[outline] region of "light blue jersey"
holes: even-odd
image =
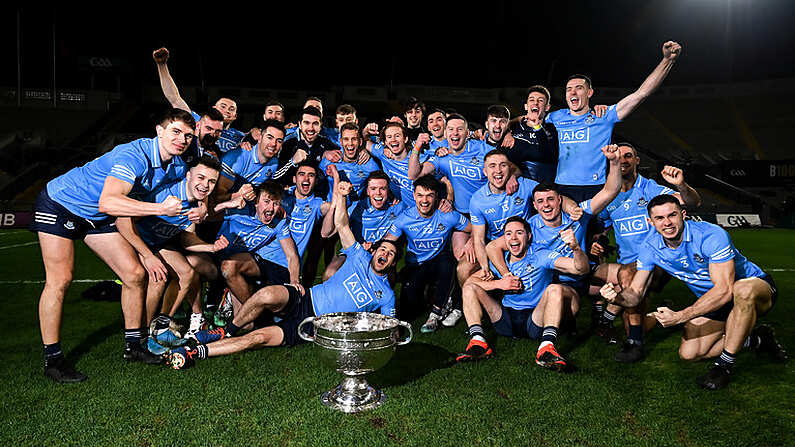
[[[297,199],[292,191],[282,199],[282,207],[290,219],[290,233],[296,245],[299,257],[302,258],[311,237],[315,224],[323,218],[321,207],[324,202],[323,200],[313,195],[303,199]]]
[[[106,178],[113,177],[133,185],[128,197],[139,200],[161,185],[177,182],[185,177],[187,167],[180,157],[173,157],[171,161],[165,164],[161,161],[159,149],[159,138],[144,138],[120,145],[83,166],[74,168],[62,175],[50,181],[47,185],[47,194],[55,201],[77,216],[96,221],[105,219],[109,215],[99,212],[99,200]]]
[[[539,184],[535,180],[518,177],[519,188],[513,195],[509,195],[505,192],[495,194],[491,192],[489,184],[484,185],[471,196],[469,209],[472,225],[486,226],[486,236],[490,241],[502,236],[505,221],[512,216],[519,216],[528,221],[534,210],[532,202],[532,191]]]
[[[192,223],[185,213],[175,216],[147,216],[139,218],[135,221],[135,225],[142,240],[150,247],[157,246],[163,244],[191,226]],[[160,203],[170,196],[178,197],[181,201],[182,209],[185,210],[196,206],[196,201],[190,202],[188,201],[186,189],[187,185],[187,179],[171,184],[152,192],[142,200],[153,203]]]
[[[224,235],[229,242],[229,246],[221,252],[221,259],[236,253],[249,252],[254,254],[273,241],[279,241],[290,237],[289,228],[289,219],[285,219],[274,217],[271,223],[267,225],[261,222],[256,214],[256,210],[253,204],[239,210],[235,209],[227,210],[219,235]]]
[[[451,153],[442,157],[434,157],[430,160],[436,171],[449,179],[455,192],[455,208],[460,212],[469,213],[470,200],[473,194],[488,182],[484,173],[484,156],[494,148],[483,141],[470,139],[461,153],[457,155]]]
[[[645,239],[640,249],[636,265],[638,270],[651,271],[655,265],[684,282],[698,298],[714,286],[709,274],[709,264],[720,264],[733,259],[735,266],[735,281],[744,278],[766,276],[759,266],[750,261],[735,248],[727,232],[717,225],[706,222],[684,221],[683,242],[676,249],[666,246],[662,236],[656,230]]]
[[[230,151],[224,154],[221,159],[222,165],[222,170],[221,175],[235,182],[229,192],[236,192],[243,184],[250,183],[254,186],[259,186],[266,181],[272,178],[278,167],[278,157],[274,157],[264,163],[260,163],[258,156],[258,145],[256,145],[249,151],[239,148]]]
[[[346,260],[342,267],[330,278],[325,282],[310,288],[315,315],[321,315],[334,312],[370,312],[379,311],[383,315],[395,316],[395,297],[386,275],[379,275],[370,267],[372,255],[368,252],[357,242],[342,251],[346,256]]]
[[[349,196],[349,200],[357,201],[361,196],[364,183],[369,174],[380,169],[378,165],[372,158],[362,165],[355,162],[347,162],[343,161],[335,162],[331,162],[324,157],[320,164],[320,169],[324,174],[329,165],[335,165],[340,175],[341,181],[348,181],[353,187],[353,195]],[[329,190],[327,200],[331,201],[334,189],[334,182],[332,176],[327,175]]]
[[[468,226],[468,219],[457,211],[443,213],[437,209],[431,217],[427,218],[422,217],[415,206],[406,210],[395,220],[388,233],[398,238],[405,233],[408,241],[408,254],[405,262],[413,264],[421,264],[426,261],[432,259],[449,246],[449,241],[454,230],[462,231]]]
[[[386,233],[397,218],[400,215],[404,212],[405,206],[403,202],[392,204],[383,209],[379,209],[372,206],[369,199],[366,197],[349,207],[350,225],[352,231],[357,242],[375,242],[381,239]]]
[[[510,253],[505,251],[505,258],[508,269],[513,275],[521,279],[523,290],[514,292],[505,292],[501,303],[505,306],[520,310],[536,308],[546,288],[553,281],[554,265],[555,260],[562,255],[556,251],[549,250],[534,244],[529,247],[527,252],[523,258],[514,262],[508,262]]]
[[[591,210],[591,201],[587,200],[578,204],[583,210],[583,216],[575,222],[568,213],[561,211],[561,225],[554,227],[546,226],[540,214],[533,215],[529,221],[532,233],[532,243],[541,245],[544,248],[555,251],[566,257],[573,257],[573,252],[563,240],[560,236],[560,232],[567,229],[572,229],[576,239],[579,243],[581,250],[586,253],[586,233],[589,220],[593,217]],[[561,273],[559,277],[561,282],[568,282],[579,283],[584,280],[584,276],[578,275],[570,275]]]
[[[606,227],[612,226],[617,246],[617,252],[618,262],[622,264],[632,263],[637,259],[640,246],[647,236],[656,230],[648,224],[647,204],[650,200],[658,195],[676,193],[672,189],[660,185],[653,180],[638,175],[632,189],[620,193],[598,216],[604,221]]]
[[[371,150],[371,154],[381,162],[383,170],[390,178],[390,188],[395,196],[400,198],[406,207],[415,207],[415,202],[413,192],[413,182],[408,176],[408,170],[410,154],[403,160],[396,160],[385,156],[384,151],[387,150],[383,144],[379,143],[374,145]],[[420,163],[427,161],[433,156],[432,152],[427,151],[420,154]]]
[[[225,153],[238,147],[240,143],[245,137],[246,133],[231,127],[227,129],[223,129],[216,144],[222,153]],[[201,116],[192,110],[191,114],[198,125]]]
[[[562,109],[554,111],[547,116],[546,121],[553,124],[558,132],[559,148],[556,183],[562,185],[597,185],[604,184],[606,180],[606,160],[601,151],[602,146],[609,145],[614,125],[620,121],[617,115],[616,105],[611,105],[603,117],[597,118],[593,111],[579,116],[572,115],[569,109]]]
[[[447,148],[449,143],[448,143],[447,139],[444,139],[440,141],[435,140],[432,136],[428,144],[429,145],[429,149],[433,155],[437,149],[442,148],[442,147]]]

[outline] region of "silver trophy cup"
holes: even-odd
[[[370,386],[363,376],[386,365],[393,355],[396,346],[408,344],[413,336],[410,324],[389,316],[373,313],[361,312],[328,313],[317,317],[308,317],[299,324],[298,333],[300,337],[321,347],[320,356],[322,361],[345,376],[338,386],[322,394],[321,399],[324,405],[348,413],[354,413],[373,409],[381,405],[386,399],[385,393]],[[312,322],[314,326],[314,335],[307,335],[302,329]],[[400,339],[399,330],[401,326],[409,330],[406,339]]]

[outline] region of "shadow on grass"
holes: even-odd
[[[425,343],[411,343],[397,349],[393,357],[385,367],[367,376],[367,380],[377,388],[401,385],[414,381],[433,371],[449,367],[455,364],[455,354],[441,347]]]
[[[120,318],[108,324],[91,333],[68,353],[68,357],[71,362],[77,362],[81,357],[87,353],[94,347],[105,341],[110,337],[118,334],[121,327],[123,327],[123,322]]]

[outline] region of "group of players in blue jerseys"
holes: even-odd
[[[470,340],[456,361],[476,361],[494,356],[483,325],[484,312],[497,335],[538,340],[537,365],[563,371],[571,365],[555,347],[559,334],[571,331],[585,295],[592,298],[592,329],[608,343],[618,343],[613,321],[623,312],[627,338],[614,357],[620,362],[642,361],[644,333],[658,323],[665,327],[683,325],[679,356],[686,360],[717,358],[697,383],[710,390],[727,386],[735,359],[741,348],[751,348],[781,361],[787,357],[770,328],[755,322],[772,308],[778,293],[771,277],[737,251],[725,231],[710,223],[687,220],[685,209],[700,206],[700,195],[685,182],[682,170],[668,165],[660,172],[668,187],[638,175],[639,154],[630,143],[611,144],[612,129],[661,85],[682,50],[678,43],[665,42],[661,61],[637,90],[611,106],[591,106],[592,86],[586,75],[572,75],[565,85],[566,108],[550,113],[550,94],[543,85],[529,88],[524,115],[512,120],[506,106],[490,106],[484,131],[472,132],[466,117],[439,109],[428,109],[416,98],[408,102],[404,116],[360,126],[353,106],[337,107],[335,128],[323,127],[323,103],[317,98],[307,99],[296,125],[285,125],[284,107],[275,100],[266,104],[262,122],[247,133],[230,127],[237,117],[237,103],[223,97],[205,114],[194,113],[180,95],[167,67],[168,51],[162,48],[153,53],[164,95],[172,106],[156,126],[157,136],[127,143],[49,182],[37,200],[32,230],[38,233],[47,278],[39,303],[46,376],[63,384],[87,379],[65,360],[60,341],[62,307],[74,270],[74,240],[82,239],[121,279],[126,360],[186,368],[200,359],[268,346],[291,346],[301,342],[297,329],[304,318],[334,312],[377,312],[410,320],[431,308],[420,331],[430,333],[466,320]],[[664,304],[647,314],[648,290],[660,290],[671,276],[683,280],[698,298],[679,312]],[[203,285],[222,290],[226,320],[215,326],[204,320]],[[172,319],[185,302],[191,305],[190,323],[183,335]],[[617,263],[605,263],[607,232],[612,228],[617,247]],[[320,256],[327,257],[321,283],[314,282]],[[405,267],[395,271],[405,245]]]

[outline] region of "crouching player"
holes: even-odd
[[[313,287],[306,292],[301,285],[276,285],[263,288],[251,296],[229,325],[214,330],[198,332],[195,336],[197,346],[176,348],[170,353],[169,362],[174,369],[181,369],[189,366],[197,359],[228,354],[270,346],[292,346],[300,342],[297,331],[298,324],[308,316],[337,312],[366,311],[378,311],[387,315],[395,315],[395,297],[387,276],[398,260],[398,248],[393,241],[381,240],[373,245],[373,255],[366,251],[355,239],[349,225],[345,197],[350,192],[351,186],[348,182],[340,182],[335,193],[335,220],[344,252],[347,257],[345,264],[328,281]],[[254,321],[259,314],[267,310],[272,311],[280,320],[276,324],[258,329],[239,337],[235,337],[240,327]]]
[[[665,327],[683,324],[683,332],[678,355],[686,361],[717,357],[711,369],[695,381],[702,387],[713,390],[723,388],[729,383],[731,370],[740,349],[749,348],[768,353],[776,360],[785,360],[787,355],[775,339],[772,329],[766,326],[760,326],[752,330],[758,317],[766,314],[774,304],[777,296],[776,286],[771,277],[742,255],[734,246],[725,230],[711,223],[684,220],[685,212],[677,199],[670,195],[659,195],[648,203],[649,218],[656,231],[648,236],[643,243],[636,262],[637,270],[629,287],[623,290],[611,283],[604,284],[599,293],[608,301],[628,308],[636,306],[642,299],[650,282],[654,267],[658,266],[673,276],[685,282],[698,298],[693,304],[679,311],[662,306],[650,314]]]
[[[469,328],[470,340],[465,351],[457,356],[458,362],[490,358],[494,354],[485,339],[481,321],[484,309],[498,334],[507,337],[528,338],[541,341],[536,358],[537,364],[550,369],[564,370],[568,362],[556,351],[555,344],[561,322],[565,319],[573,319],[578,310],[578,300],[560,284],[551,284],[554,270],[576,275],[586,274],[589,268],[588,260],[571,229],[560,231],[560,237],[572,252],[572,257],[567,257],[558,252],[535,245],[531,246],[532,236],[530,225],[522,217],[514,216],[506,220],[503,238],[507,249],[502,254],[510,272],[498,279],[486,280],[477,272],[468,279],[463,288],[463,312]]]
[[[194,308],[200,308],[200,303],[196,303],[201,279],[215,279],[217,271],[210,258],[200,252],[215,252],[223,249],[229,244],[223,236],[213,243],[205,243],[195,233],[195,225],[185,213],[174,216],[161,215],[135,218],[119,217],[116,222],[119,233],[135,248],[142,263],[153,266],[154,278],[147,284],[146,301],[146,311],[147,323],[155,319],[154,330],[148,341],[148,349],[156,355],[166,352],[158,343],[169,345],[179,339],[169,329],[171,318],[186,297],[194,301]],[[220,163],[214,156],[204,155],[195,162],[184,179],[158,189],[144,199],[148,202],[159,203],[171,197],[178,198],[183,209],[206,209],[203,203],[212,192],[217,181],[221,167]],[[172,299],[164,299],[160,314],[155,318],[155,314],[170,278],[178,280],[178,290],[175,295],[165,294]],[[183,253],[183,247],[190,253]]]

